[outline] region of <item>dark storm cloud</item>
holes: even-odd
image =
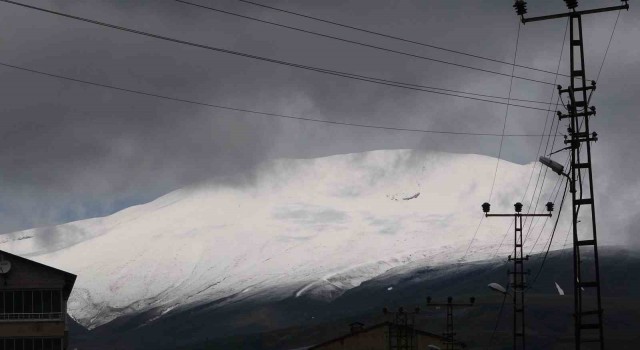
[[[3,114],[0,120],[0,165],[2,180],[2,231],[107,213],[188,184],[213,177],[221,181],[245,179],[253,166],[266,159],[276,157],[308,157],[376,149],[413,148],[498,155],[499,138],[390,132],[280,120],[161,100],[0,68],[0,98]],[[139,36],[0,3],[0,61],[67,76],[198,101],[329,120],[413,128],[501,133],[505,106],[366,83],[199,49]],[[509,78],[386,53],[207,11],[171,1],[45,1],[32,4],[162,35],[308,65],[417,84],[506,96],[509,90]],[[268,4],[433,44],[507,61],[513,60],[517,19],[508,1],[283,1],[268,1]],[[614,210],[614,194],[625,194],[625,201],[633,202],[632,192],[640,195],[637,177],[640,140],[633,135],[640,127],[634,116],[638,81],[639,15],[635,10],[623,13],[594,100],[600,113],[594,127],[603,137],[594,149],[602,191],[602,212]],[[221,1],[199,0],[202,4],[337,36],[510,74],[509,66],[462,57],[330,26],[229,0]],[[517,63],[556,71],[565,24],[563,20],[522,26]],[[588,72],[595,76],[602,59],[616,13],[585,18]],[[541,134],[547,113],[512,107],[505,132]],[[540,138],[505,138],[501,157],[522,164],[535,160]],[[554,87],[514,80],[512,97],[549,101]],[[563,2],[549,0],[529,4],[531,14],[563,11]],[[553,82],[553,75],[517,69],[516,74]],[[610,1],[581,1],[583,8],[611,3]],[[565,49],[561,71],[567,73],[568,53]]]

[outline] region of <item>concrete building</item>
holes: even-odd
[[[76,279],[75,275],[0,250],[0,350],[66,350],[68,342],[67,313],[67,301]]]
[[[404,326],[399,326],[389,322],[386,322],[367,327],[360,323],[354,323],[350,325],[351,331],[347,334],[311,347],[307,350],[393,350],[398,349],[417,350],[446,349],[446,338],[442,336]],[[462,343],[456,342],[456,348],[461,349],[465,347]],[[398,334],[402,334],[403,339],[398,341]],[[404,346],[398,346],[398,344],[411,344]]]

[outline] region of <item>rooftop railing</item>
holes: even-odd
[[[51,320],[63,320],[64,314],[60,312],[56,312],[54,313],[0,313],[0,322],[5,321],[28,320],[44,320],[42,321]]]

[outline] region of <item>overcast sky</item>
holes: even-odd
[[[311,157],[379,149],[412,148],[497,156],[501,137],[443,135],[356,128],[291,120],[220,110],[72,82],[0,66],[0,130],[0,233],[108,214],[133,204],[142,203],[180,187],[210,178],[222,182],[250,180],[251,168],[267,159],[282,157]],[[200,102],[325,120],[406,128],[495,133],[501,134],[506,106],[368,83],[196,48],[111,29],[0,2],[0,62],[59,75]],[[418,59],[289,30],[167,0],[139,1],[23,0],[32,5],[188,41],[311,66],[415,84],[501,96],[509,94],[510,77]],[[618,241],[638,241],[632,228],[640,226],[640,179],[638,99],[640,88],[640,9],[622,13],[593,100],[599,111],[592,128],[601,136],[593,148],[600,221]],[[518,23],[511,1],[359,0],[260,0],[265,4],[426,43],[505,61],[513,61]],[[388,48],[510,74],[510,66],[391,40],[231,0],[191,0],[207,6]],[[526,24],[521,29],[516,63],[555,72],[558,67],[566,19]],[[588,79],[595,79],[618,13],[614,12],[584,17]],[[507,134],[542,134],[547,112],[510,107],[506,127]],[[535,160],[541,137],[505,137],[501,158],[523,164]],[[514,79],[511,97],[550,102],[554,86]],[[562,0],[530,1],[530,16],[565,11]],[[555,75],[516,68],[515,74],[553,83]],[[580,8],[618,5],[619,0],[580,1]],[[565,49],[559,71],[568,73],[568,53]],[[565,152],[554,157],[564,161]],[[566,85],[566,77],[557,81]]]

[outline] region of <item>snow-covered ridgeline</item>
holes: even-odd
[[[177,190],[150,203],[130,208],[107,217],[85,220],[49,228],[18,232],[0,237],[0,248],[77,274],[78,278],[69,306],[71,315],[84,326],[96,327],[119,316],[155,308],[161,311],[227,297],[250,298],[275,290],[281,293],[267,293],[274,298],[307,296],[330,298],[394,267],[417,261],[430,265],[455,262],[465,254],[482,214],[480,204],[487,200],[497,160],[491,157],[404,150],[386,150],[313,159],[285,159],[268,162],[261,167],[251,183],[231,186],[208,184]],[[513,202],[522,198],[523,185],[529,178],[532,165],[518,165],[502,161],[492,201],[493,209],[511,211]],[[466,258],[476,260],[493,257],[508,225],[504,220],[485,220]]]

